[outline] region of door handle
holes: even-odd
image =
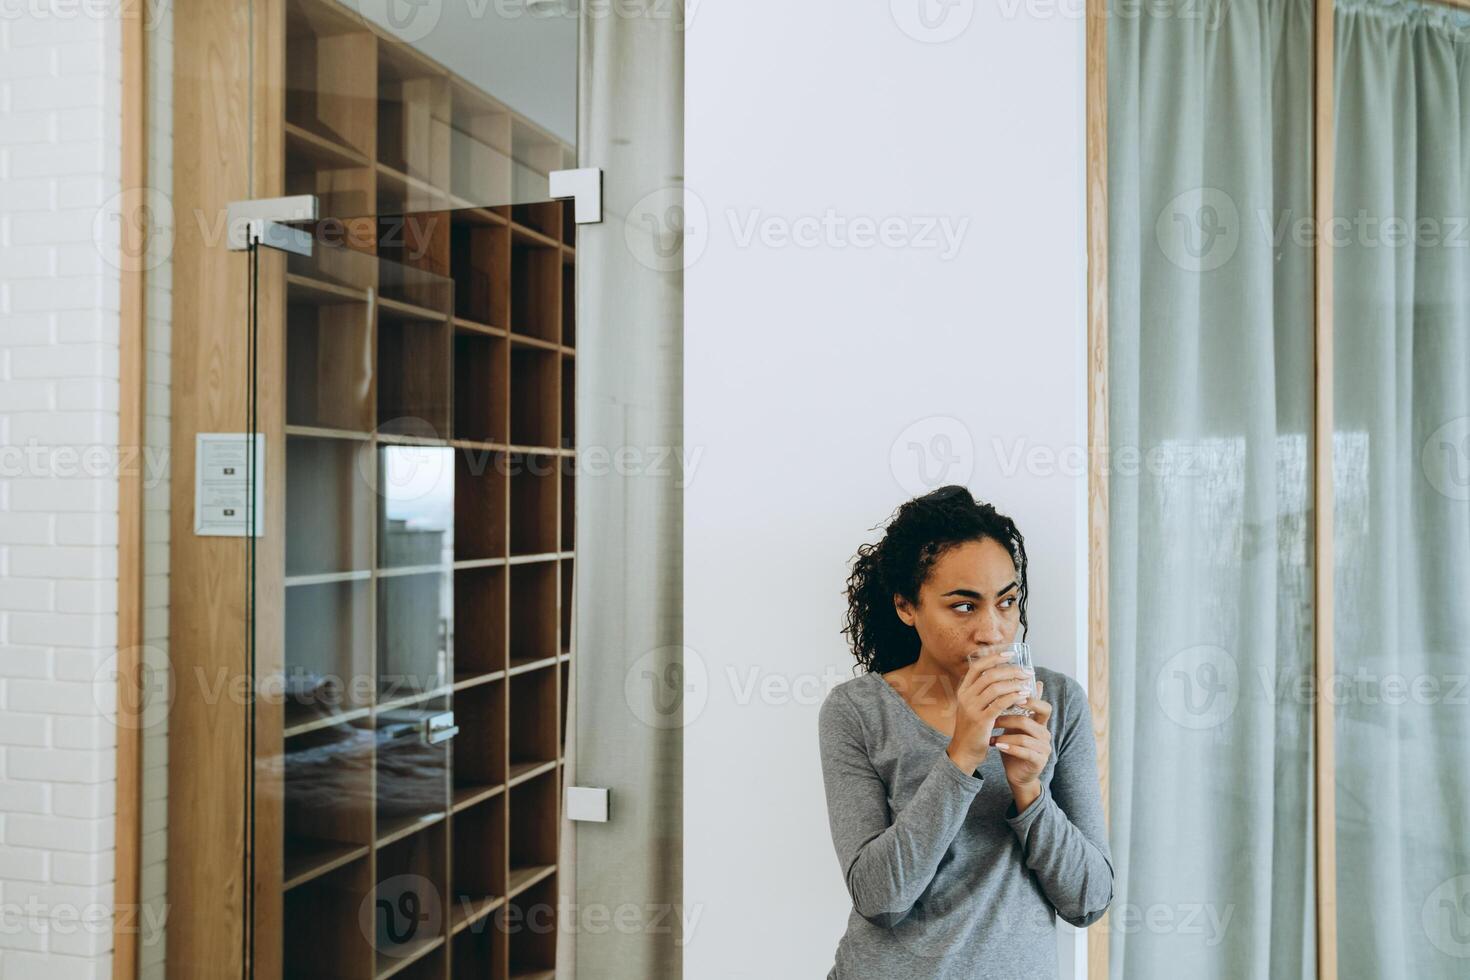
[[[436,714],[426,718],[424,722],[423,737],[425,742],[432,745],[442,743],[451,739],[458,733],[459,729],[455,722],[453,711]]]

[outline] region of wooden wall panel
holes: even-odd
[[[194,445],[197,432],[244,432],[247,425],[247,256],[223,247],[224,214],[230,201],[280,194],[282,183],[282,117],[280,79],[282,9],[278,0],[184,4],[175,10],[175,138],[174,199],[175,221],[173,333],[170,635],[175,692],[169,727],[170,851],[168,865],[169,924],[167,958],[171,976],[237,978],[241,969],[245,882],[240,858],[245,844],[245,699],[238,696],[245,663],[246,607],[246,538],[198,537],[193,532]],[[257,670],[261,678],[280,668],[284,447],[283,442],[280,256],[266,251],[262,260],[259,427],[266,434],[265,535],[257,541]],[[279,974],[280,894],[279,807],[263,807],[255,828],[257,876],[258,910],[258,976]],[[268,738],[281,727],[262,703],[258,723],[258,752],[267,759],[280,753]],[[261,800],[280,796],[278,767],[262,767],[257,791]]]

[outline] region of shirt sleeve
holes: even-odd
[[[1021,842],[1025,862],[1060,917],[1080,929],[1102,917],[1113,897],[1114,875],[1107,839],[1096,762],[1096,745],[1086,696],[1076,679],[1057,674],[1063,685],[1053,715],[1053,751],[1056,759],[1051,782],[1025,810],[1016,814],[1014,802],[1007,810],[1007,820]]]
[[[932,767],[910,801],[894,817],[889,811],[886,785],[873,766],[867,751],[861,717],[847,693],[837,688],[826,698],[819,712],[820,751],[830,827],[838,859],[856,912],[877,926],[892,927],[905,917],[932,879],[941,860],[955,838],[984,779],[962,771],[943,750],[937,751]]]

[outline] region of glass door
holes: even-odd
[[[570,133],[554,133],[546,120],[562,118],[517,77],[490,78],[446,21],[427,33],[364,18],[333,0],[287,0],[283,21],[279,131],[257,135],[257,147],[279,147],[283,195],[315,195],[319,216],[288,227],[310,243],[310,255],[255,249],[251,257],[252,314],[262,350],[252,386],[267,463],[266,511],[281,523],[282,545],[251,548],[253,657],[253,784],[245,789],[249,895],[246,930],[254,977],[551,977],[556,965],[559,843],[574,571],[575,228],[571,203],[549,198],[549,173],[576,165]],[[576,25],[495,16],[463,27],[545,53],[575,69]],[[574,94],[574,73],[559,89]]]

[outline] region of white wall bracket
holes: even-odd
[[[580,168],[554,171],[549,173],[549,196],[554,199],[572,198],[574,202],[574,223],[579,224],[601,223],[602,218],[601,192],[602,188],[602,172],[600,168]]]
[[[568,819],[577,821],[600,822],[607,822],[609,818],[609,789],[603,788],[568,786],[565,791],[564,811]]]
[[[308,231],[282,224],[286,222],[314,221],[318,219],[319,203],[316,195],[297,195],[293,196],[232,202],[228,207],[226,224],[227,248],[231,251],[245,251],[254,243],[308,257],[312,251],[312,236]]]

